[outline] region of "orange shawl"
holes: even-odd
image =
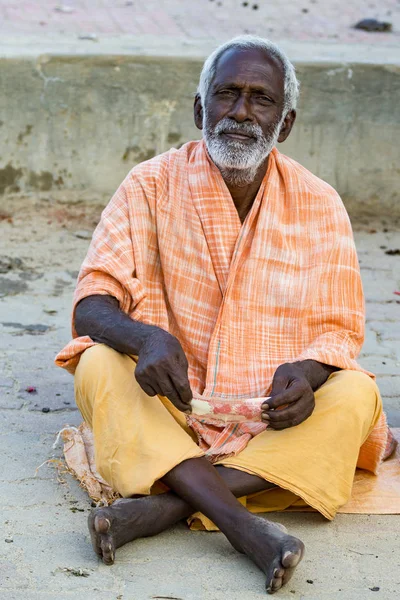
[[[161,327],[179,338],[189,363],[189,379],[195,398],[204,408],[202,418],[191,415],[190,424],[204,440],[208,413],[213,421],[224,415],[221,432],[234,420],[242,420],[249,439],[259,431],[261,423],[246,420],[246,404],[268,395],[275,369],[284,362],[311,359],[346,369],[362,370],[355,360],[363,343],[365,317],[362,285],[350,222],[339,196],[332,188],[294,161],[274,149],[270,155],[267,173],[245,222],[241,223],[232,199],[219,171],[208,157],[204,141],[190,143],[140,164],[131,171],[105,209],[80,272],[74,298],[74,307],[84,297],[94,294],[108,294],[117,298],[121,308],[134,319]],[[387,438],[386,427],[383,421],[367,441],[363,466],[374,472],[382,457]],[[56,363],[73,373],[82,352],[95,343],[88,337],[78,338],[73,326],[74,339],[57,356]],[[237,426],[233,437],[239,438],[244,432]]]

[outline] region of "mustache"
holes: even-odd
[[[214,134],[219,135],[223,133],[237,133],[245,135],[252,137],[256,139],[260,139],[264,137],[264,134],[262,129],[259,125],[247,123],[239,123],[230,118],[225,117],[217,124],[214,130]]]

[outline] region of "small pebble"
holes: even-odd
[[[98,37],[97,34],[93,33],[88,33],[90,34],[82,34],[78,36],[78,39],[83,40],[95,41],[96,42],[98,41]]]
[[[64,5],[59,5],[55,7],[55,11],[67,14],[72,13],[74,12],[74,8],[70,6]]]
[[[374,592],[376,592],[380,591],[380,587],[376,586],[375,586],[371,588],[369,588],[369,589]]]
[[[48,413],[50,412],[50,408],[48,407],[43,407],[42,410],[43,413]]]
[[[310,579],[305,580],[308,582],[306,583],[313,584],[314,582],[314,581]]]
[[[355,27],[353,28],[363,30],[369,32],[392,32],[392,23],[388,22],[381,22],[374,19],[363,19],[353,26]]]
[[[84,230],[80,230],[75,232],[74,233],[75,237],[79,238],[80,239],[87,239],[87,240],[92,238],[92,234],[89,232]]]
[[[7,538],[5,538],[5,542],[8,543],[13,543],[13,538],[9,537]]]
[[[25,390],[26,392],[31,393],[36,393],[37,391],[36,387],[32,386],[28,386]]]

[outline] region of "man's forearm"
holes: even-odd
[[[75,328],[79,336],[87,336],[91,337],[93,341],[104,344],[122,353],[134,355],[138,355],[143,344],[149,337],[160,328],[132,320],[127,314],[120,310],[118,301],[113,297],[106,295],[94,295],[85,298],[78,303],[75,313]]]
[[[324,364],[317,361],[311,360],[306,360],[292,363],[301,369],[303,373],[310,385],[313,391],[315,391],[324,384],[330,375],[334,372],[341,369],[337,367]]]

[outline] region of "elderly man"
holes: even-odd
[[[131,171],[103,213],[79,276],[74,303],[74,339],[58,356],[57,363],[75,373],[76,400],[83,417],[93,430],[97,468],[103,477],[123,498],[109,507],[95,509],[88,521],[94,549],[106,564],[113,564],[116,548],[139,537],[154,535],[196,512],[206,528],[219,527],[237,551],[246,553],[266,575],[266,592],[273,593],[288,581],[304,553],[303,542],[255,513],[308,504],[330,520],[349,498],[356,464],[374,472],[383,454],[387,436],[379,393],[373,379],[354,361],[363,343],[364,305],[359,269],[349,221],[340,198],[331,187],[274,148],[288,137],[295,121],[298,84],[293,66],[279,49],[267,40],[245,36],[222,45],[205,61],[194,105],[195,124],[203,131],[204,141],[189,143],[139,165]]]

